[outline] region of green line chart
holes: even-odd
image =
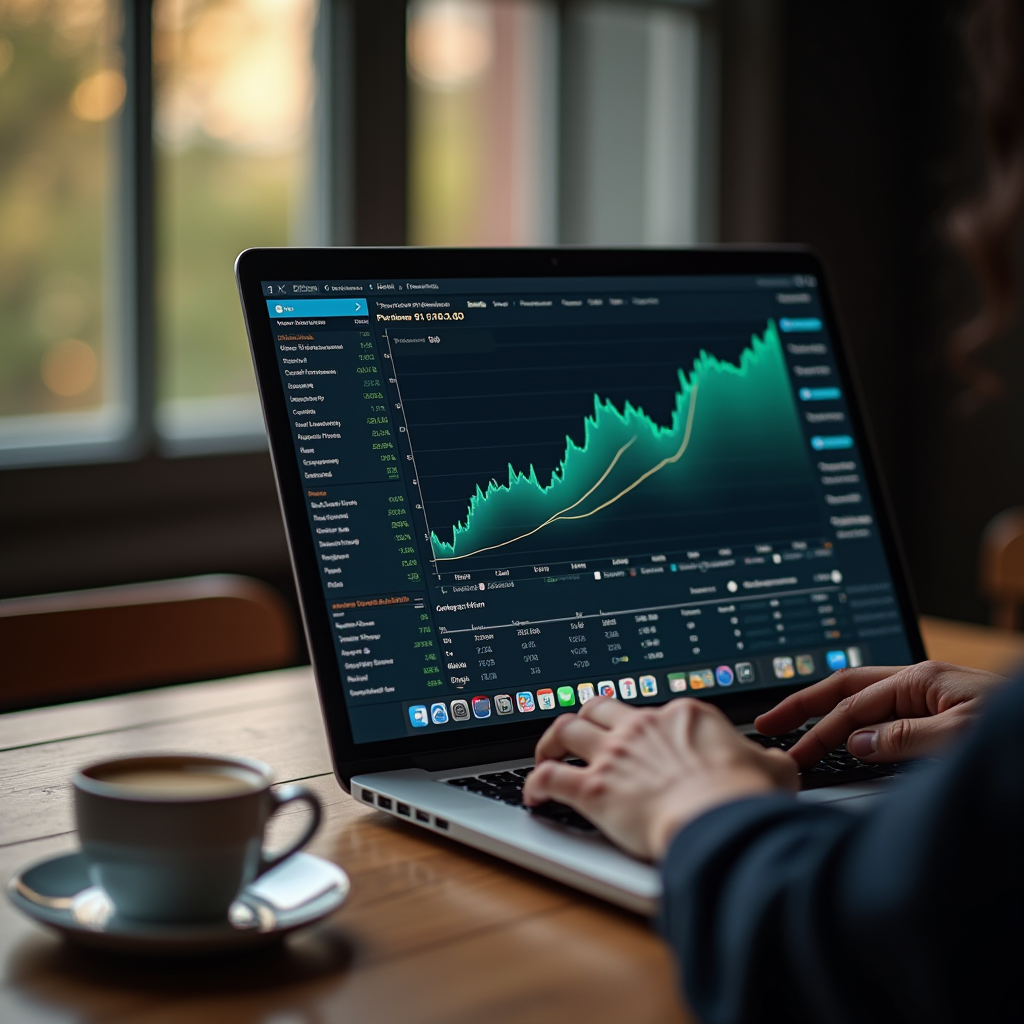
[[[701,349],[689,372],[677,369],[674,407],[668,422],[661,425],[628,399],[619,406],[595,393],[592,412],[584,418],[581,443],[566,435],[564,455],[545,483],[532,464],[522,471],[508,464],[506,481],[492,479],[469,496],[464,517],[447,531],[449,540],[432,531],[430,538],[434,560],[456,569],[460,561],[482,555],[511,557],[543,541],[547,546],[563,544],[599,526],[603,531],[630,519],[630,513],[655,506],[681,509],[722,500],[715,492],[735,491],[739,473],[744,486],[762,492],[807,479],[803,440],[777,325],[769,320],[761,334],[753,334],[734,365]]]

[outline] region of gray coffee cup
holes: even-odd
[[[92,882],[104,889],[120,916],[141,921],[174,923],[224,920],[231,903],[245,886],[304,846],[319,827],[322,809],[318,796],[302,785],[288,785],[272,791],[272,770],[262,762],[244,758],[180,754],[122,758],[89,765],[76,773],[73,780],[78,831]],[[299,838],[284,850],[269,855],[263,848],[265,826],[277,809],[294,802],[305,802],[313,815]]]

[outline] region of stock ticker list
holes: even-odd
[[[407,694],[412,677],[424,691],[441,685],[441,671],[433,627],[426,609],[423,573],[414,540],[411,510],[398,465],[397,433],[386,396],[380,360],[369,329],[334,330],[325,317],[275,321],[275,338],[313,539],[337,646],[346,694],[349,700],[373,702]]]
[[[740,282],[732,292],[640,292],[624,289],[539,296],[517,281],[493,294],[381,295],[367,282],[359,300],[268,302],[305,500],[356,743],[413,734],[409,707],[466,695],[492,698],[485,720],[444,715],[438,728],[467,728],[569,709],[610,679],[639,703],[726,685],[776,685],[797,673],[808,681],[827,675],[840,651],[889,660],[907,649],[841,389],[813,290],[802,289],[803,315],[793,318],[786,294]]]

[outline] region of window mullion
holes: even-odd
[[[314,207],[307,214],[310,220],[310,235],[307,244],[337,246],[352,244],[353,237],[352,168],[351,170],[353,105],[352,58],[352,14],[350,0],[320,0],[314,48],[318,85],[314,123]]]
[[[354,113],[353,136],[357,143],[353,151],[355,204],[353,236],[356,245],[402,245],[407,241],[407,145],[408,91],[406,75],[406,3],[402,0],[352,0],[353,109]]]
[[[122,124],[121,157],[121,232],[122,244],[120,257],[121,337],[124,348],[127,378],[132,392],[135,421],[134,433],[136,454],[146,454],[153,450],[155,434],[154,420],[156,387],[154,181],[153,134],[152,6],[150,0],[126,0],[124,5],[126,100]]]

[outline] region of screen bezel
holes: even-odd
[[[309,522],[274,346],[270,319],[260,282],[266,280],[360,280],[405,278],[480,278],[694,275],[815,274],[841,384],[847,396],[852,429],[860,450],[865,483],[876,509],[877,529],[890,567],[900,612],[914,660],[925,658],[901,547],[895,531],[889,502],[877,470],[875,447],[863,415],[863,402],[820,259],[810,249],[793,245],[762,248],[721,246],[691,249],[601,249],[566,247],[539,249],[458,249],[394,248],[248,249],[237,257],[235,269],[262,404],[306,637],[315,673],[336,775],[346,790],[353,774],[420,766],[432,770],[530,756],[537,739],[552,720],[544,718],[459,731],[356,744],[353,739]],[[713,703],[737,723],[746,723],[804,684],[700,697]]]

